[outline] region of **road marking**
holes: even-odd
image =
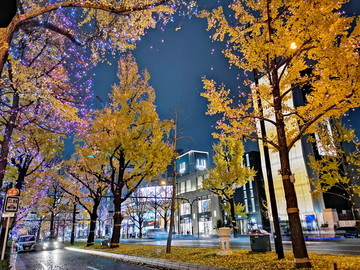
[[[43,262],[40,262],[40,263],[45,270],[49,269],[48,268]]]
[[[96,270],[100,270],[99,269],[94,267],[88,266],[86,267],[89,269]]]

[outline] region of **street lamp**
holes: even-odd
[[[295,42],[292,42],[290,45],[290,49],[294,50],[297,49],[297,46]]]

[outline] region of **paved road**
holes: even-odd
[[[55,249],[57,250],[52,250],[18,253],[16,259],[16,270],[87,270],[147,270],[152,269],[145,267],[115,260],[86,254],[77,252],[72,252],[65,249]]]
[[[350,238],[348,239],[344,239],[313,241],[306,241],[308,252],[312,253],[335,254],[360,255],[360,238]],[[196,239],[176,239],[171,242],[175,246],[203,247],[219,248],[219,239],[215,238],[201,239],[194,238]],[[145,239],[121,239],[121,243],[135,244],[139,244],[160,245],[165,246],[167,241],[163,239],[159,240]],[[244,249],[251,249],[250,241],[249,237],[242,237],[238,238],[231,238],[231,248]],[[283,241],[283,246],[285,251],[292,251],[291,241]],[[271,241],[272,250],[275,250],[273,241]]]
[[[20,253],[16,255],[16,266],[15,270],[98,270],[115,270],[119,269],[128,270],[147,270],[151,268],[130,264],[115,260],[76,252],[72,252],[65,249],[57,249],[53,250],[49,250],[32,252]],[[308,252],[312,253],[337,254],[360,255],[360,239],[337,239],[339,240],[316,241],[306,241]],[[173,240],[173,246],[210,247],[219,248],[219,239],[214,238],[200,239],[177,239]],[[166,245],[166,240],[140,239],[121,239],[121,243],[133,244]],[[231,248],[251,249],[249,237],[231,238]],[[290,240],[283,243],[285,251],[291,251],[292,249]],[[274,250],[274,246],[272,242],[272,250]]]

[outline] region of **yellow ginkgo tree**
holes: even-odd
[[[235,1],[229,5],[231,11],[229,17],[220,7],[210,12],[205,11],[200,15],[208,20],[208,30],[214,30],[212,39],[227,42],[227,47],[223,52],[231,64],[250,73],[256,71],[261,78],[246,99],[245,90],[235,99],[223,85],[217,86],[214,80],[204,79],[205,96],[209,101],[208,114],[220,114],[224,117],[218,121],[218,128],[241,139],[248,138],[262,141],[272,150],[279,153],[280,163],[280,170],[286,201],[286,206],[291,233],[295,265],[298,268],[311,266],[301,226],[296,191],[292,180],[293,176],[289,155],[290,150],[305,134],[313,132],[315,124],[325,118],[341,115],[351,108],[358,107],[360,102],[359,87],[360,78],[359,49],[360,25],[355,17],[347,17],[339,9],[348,1],[316,0],[309,1],[295,0],[249,0],[245,1]],[[264,120],[266,127],[272,127],[273,132],[264,137],[258,135],[257,124]],[[304,98],[304,104],[295,107],[292,102],[295,91]],[[306,90],[305,85],[312,86]]]
[[[236,138],[226,137],[220,137],[219,142],[213,146],[214,154],[213,158],[214,168],[209,171],[209,175],[203,181],[203,188],[220,197],[225,203],[224,209],[227,210],[233,225],[234,235],[237,236],[236,221],[236,215],[247,215],[244,211],[244,206],[240,204],[236,204],[234,201],[234,196],[236,188],[243,186],[249,181],[251,181],[255,175],[255,171],[244,165],[244,156],[245,154],[244,147],[241,141]]]
[[[120,58],[118,76],[120,81],[118,85],[114,85],[110,97],[111,101],[106,107],[96,112],[95,116],[88,129],[78,136],[79,147],[82,147],[83,158],[93,160],[88,162],[89,167],[85,170],[107,184],[114,197],[114,223],[111,241],[111,247],[119,247],[120,227],[123,217],[121,210],[122,203],[128,199],[140,186],[145,180],[150,179],[165,171],[175,154],[172,145],[165,141],[174,125],[172,121],[161,121],[156,111],[155,100],[155,91],[149,84],[150,74],[145,71],[140,74],[135,60],[130,53]]]
[[[65,161],[63,164],[63,173],[59,177],[59,182],[64,193],[70,197],[74,204],[77,204],[81,206],[90,218],[89,231],[87,238],[87,246],[90,246],[94,244],[96,224],[98,219],[99,213],[98,213],[101,203],[103,197],[108,186],[99,178],[94,175],[87,172],[87,169],[90,165],[85,162],[93,162],[88,159],[83,159],[81,151],[83,149],[79,147],[70,160]]]

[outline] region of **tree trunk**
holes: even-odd
[[[274,110],[276,122],[276,127],[278,140],[279,152],[281,167],[281,172],[287,207],[288,216],[292,239],[292,244],[296,269],[297,268],[312,268],[312,266],[308,256],[300,220],[296,193],[294,185],[290,178],[292,174],[290,166],[289,149],[288,149],[286,132],[285,127],[285,120],[283,116],[282,100],[281,97],[277,69],[274,67],[272,74],[272,86],[274,101]]]
[[[168,225],[168,217],[166,213],[164,215],[164,219],[163,217],[164,221],[164,230],[167,231]]]
[[[121,223],[123,219],[123,217],[121,214],[121,194],[120,192],[116,194],[115,193],[114,202],[114,210],[115,210],[113,218],[114,222],[112,235],[110,247],[112,248],[119,247],[120,239],[121,227]]]
[[[74,203],[73,209],[72,224],[71,236],[70,240],[70,244],[73,245],[74,245],[75,236],[75,232],[76,216],[76,204]]]
[[[236,224],[236,218],[235,209],[234,200],[232,197],[230,200],[229,198],[230,209],[231,219],[234,235],[235,238],[239,237],[238,236],[238,232]]]
[[[139,238],[142,238],[143,233],[142,232],[143,230],[142,221],[139,225]]]
[[[41,232],[42,224],[44,220],[45,219],[40,218],[40,220],[37,233],[36,237],[36,241],[39,241],[40,240]]]
[[[54,219],[55,216],[53,211],[51,211],[50,224],[50,237],[55,237],[55,229],[54,226],[55,228]]]
[[[90,225],[88,237],[87,242],[87,246],[91,246],[94,245],[95,233],[96,226],[96,222],[98,217],[97,212],[97,207],[94,206],[93,211],[90,216]]]
[[[16,92],[13,95],[13,100],[11,108],[11,114],[10,114],[8,123],[5,126],[4,136],[2,141],[1,142],[0,163],[0,189],[2,186],[3,180],[8,162],[8,158],[11,140],[12,140],[12,136],[15,126],[15,125],[19,110],[19,96]]]
[[[9,47],[12,35],[12,30],[13,25],[11,24],[6,28],[0,28],[0,44],[2,44],[0,47],[0,78],[6,61],[8,57]],[[10,34],[11,32],[11,36]]]

